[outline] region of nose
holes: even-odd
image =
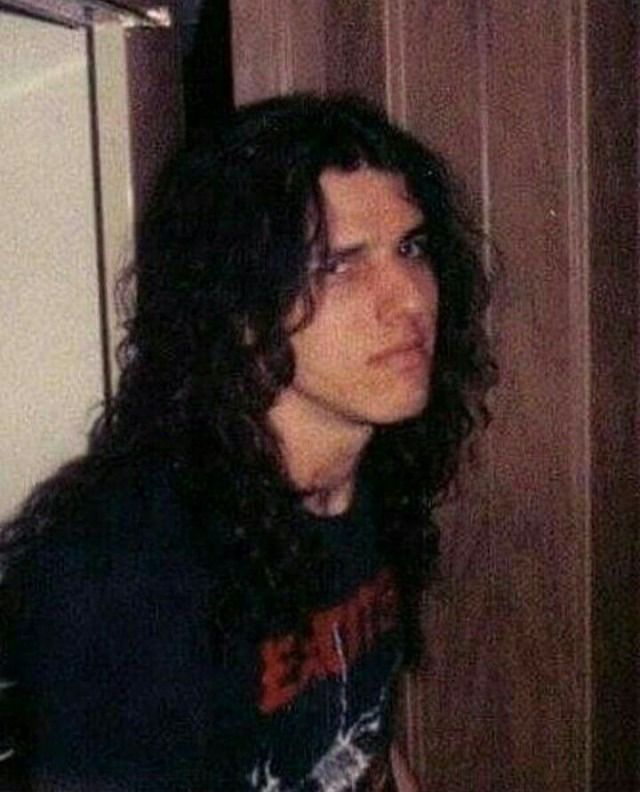
[[[438,287],[436,277],[427,262],[406,259],[396,255],[390,255],[385,258],[384,265],[379,267],[375,293],[376,299],[376,310],[378,319],[383,322],[394,322],[397,318],[418,317],[428,317],[436,314],[438,301]]]

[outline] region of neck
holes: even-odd
[[[332,516],[345,512],[352,503],[360,460],[372,433],[372,427],[334,419],[317,406],[297,398],[291,394],[283,394],[270,411],[270,422],[279,439],[288,476],[295,488],[303,494],[303,504],[310,512],[322,516]]]

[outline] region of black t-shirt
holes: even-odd
[[[315,533],[328,557],[306,633],[267,627],[259,637],[240,623],[222,653],[215,642],[210,613],[212,597],[222,596],[229,569],[222,550],[218,560],[204,559],[191,538],[189,511],[183,507],[167,468],[156,468],[123,472],[88,498],[67,526],[55,526],[5,575],[4,588],[21,603],[10,637],[4,676],[16,683],[10,692],[23,726],[15,760],[33,781],[46,780],[56,790],[166,792],[322,790],[332,792],[352,789],[387,743],[391,689],[400,657],[397,597],[392,575],[380,559],[368,500],[360,494],[348,514],[322,519],[300,511],[296,529]]]

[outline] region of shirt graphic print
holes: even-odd
[[[366,773],[371,762],[384,747],[391,685],[398,665],[398,651],[385,651],[382,665],[376,652],[396,627],[398,602],[391,574],[384,570],[370,580],[364,583],[344,602],[332,608],[317,612],[312,618],[310,636],[302,644],[293,634],[267,641],[262,646],[263,667],[260,706],[263,713],[279,713],[285,724],[278,734],[288,732],[294,741],[299,719],[305,717],[297,712],[300,699],[324,696],[331,713],[330,723],[325,726],[322,744],[308,758],[304,772],[293,780],[287,772],[289,762],[276,756],[282,739],[274,739],[275,748],[259,759],[248,776],[249,789],[262,792],[346,792],[353,789]],[[305,731],[311,735],[314,726],[307,723]],[[319,724],[316,733],[324,729]]]

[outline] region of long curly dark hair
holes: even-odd
[[[231,554],[250,564],[251,574],[231,584],[215,616],[227,630],[246,606],[247,579],[261,604],[300,620],[309,612],[311,571],[318,562],[314,548],[293,529],[291,517],[301,500],[286,478],[278,446],[265,418],[277,394],[291,382],[295,365],[284,320],[302,295],[309,320],[314,310],[308,263],[311,248],[327,241],[318,177],[328,167],[348,169],[363,165],[403,175],[410,194],[428,221],[429,247],[439,286],[439,320],[430,403],[421,415],[400,425],[378,428],[363,460],[362,474],[380,510],[380,544],[396,571],[405,605],[414,600],[437,549],[437,533],[431,512],[454,478],[462,446],[476,425],[486,422],[485,393],[496,377],[482,322],[490,290],[478,251],[481,240],[459,207],[445,163],[361,98],[300,95],[273,99],[238,110],[225,125],[179,154],[165,175],[139,235],[138,254],[127,275],[129,299],[125,339],[120,348],[121,375],[118,390],[91,432],[88,453],[39,487],[6,534],[15,540],[46,529],[111,470],[129,460],[156,457],[169,459],[201,533],[200,540],[214,553],[218,544],[207,515],[221,515],[225,524],[234,526]],[[310,216],[319,218],[314,235],[309,233]]]

